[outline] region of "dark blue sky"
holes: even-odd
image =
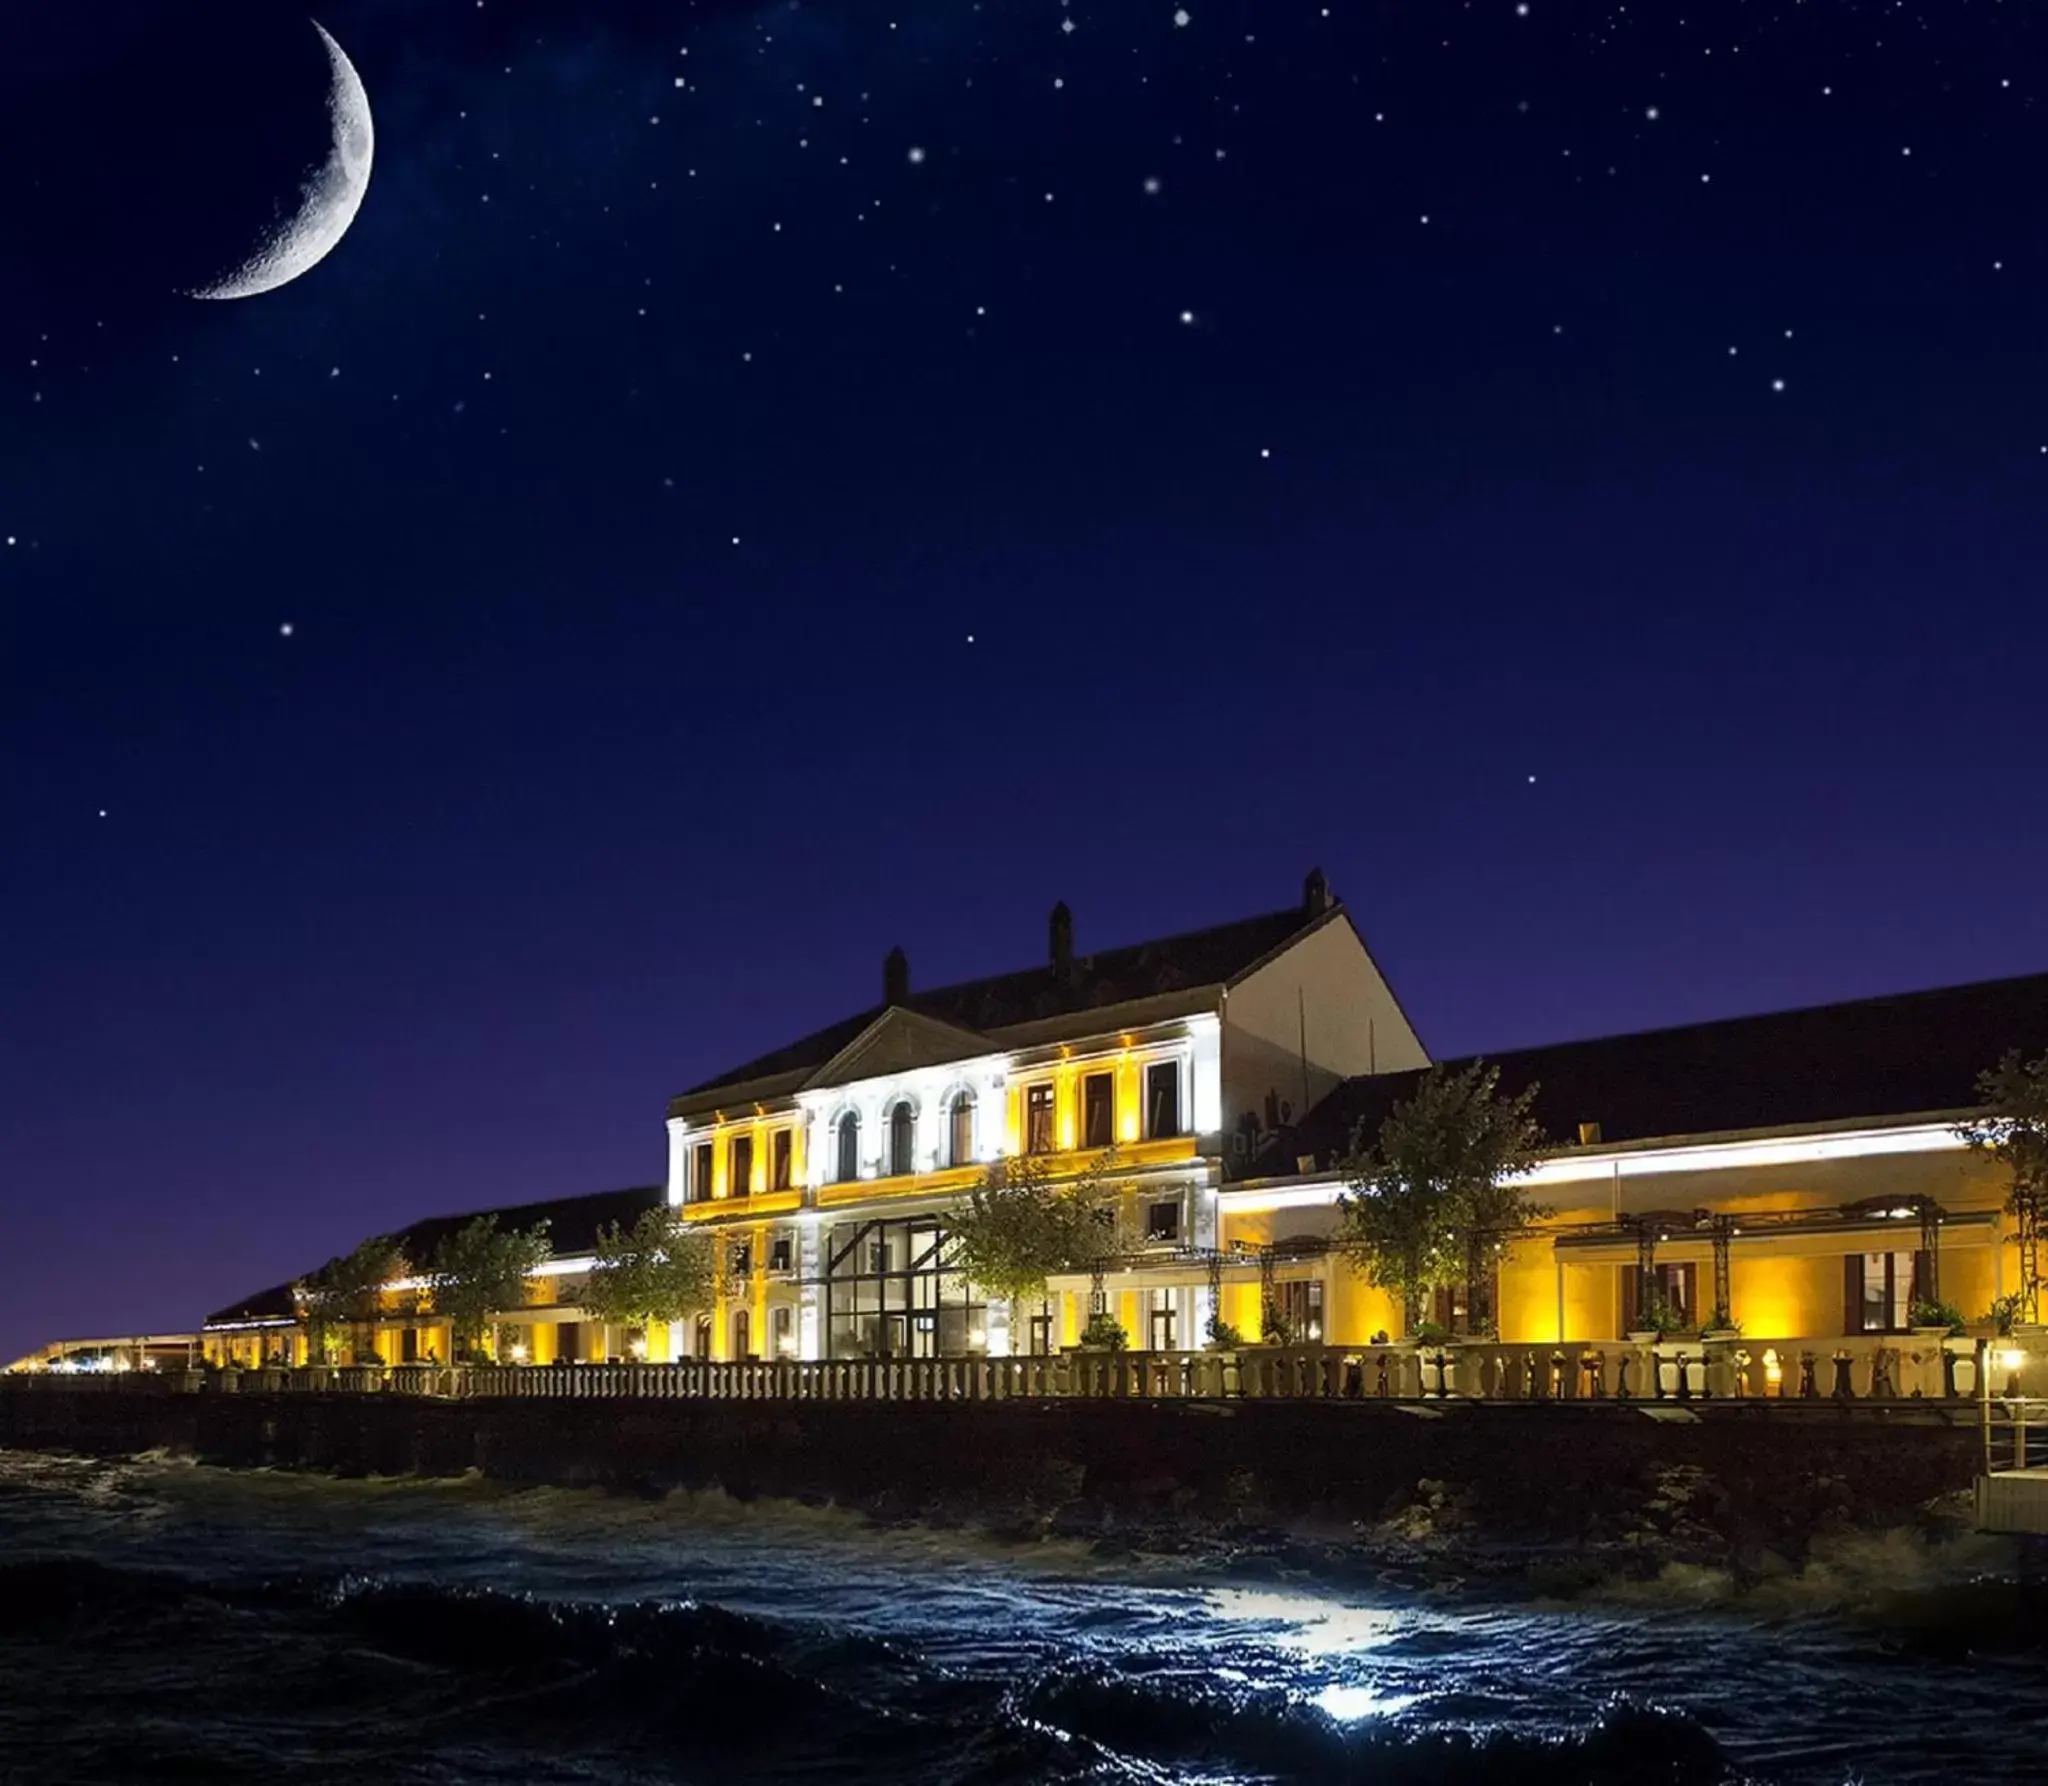
[[[223,305],[170,296],[163,256],[232,233],[253,166],[226,123],[303,124],[306,27],[296,8],[129,0],[0,30],[0,538],[0,1129],[0,1226],[13,1267],[0,1358],[56,1333],[166,1328],[420,1214],[659,1178],[667,1093],[874,998],[891,943],[925,984],[1035,960],[1053,900],[1071,902],[1083,950],[1284,904],[1324,864],[1433,1049],[1449,1054],[2048,966],[2038,673],[2048,541],[2048,18],[2027,5],[1441,3],[1149,0],[649,5],[553,0],[338,0],[318,14],[362,70],[379,131],[369,199],[333,257],[279,293]]]

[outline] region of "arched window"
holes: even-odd
[[[907,1175],[914,1171],[914,1144],[915,1120],[911,1105],[906,1101],[900,1101],[893,1106],[890,1115],[888,1171],[890,1175]]]
[[[975,1100],[972,1092],[963,1090],[955,1096],[950,1108],[950,1144],[949,1163],[955,1167],[971,1164],[974,1158],[974,1134]]]
[[[836,1177],[839,1182],[852,1182],[859,1177],[859,1137],[860,1125],[858,1112],[848,1111],[839,1118],[837,1126],[837,1165]]]

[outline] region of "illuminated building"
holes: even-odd
[[[501,1356],[535,1364],[603,1359],[824,1360],[1000,1356],[1069,1349],[1100,1302],[1140,1351],[1198,1351],[1219,1323],[1243,1338],[1355,1346],[1404,1337],[1401,1308],[1331,1249],[1349,1145],[1413,1090],[1429,1058],[1349,917],[1316,873],[1290,909],[1147,943],[1081,954],[1066,907],[1055,908],[1038,965],[923,991],[899,949],[883,965],[880,1002],[670,1099],[666,1186],[493,1211],[503,1229],[548,1222],[555,1251],[527,1307],[502,1312]],[[1648,1301],[1689,1334],[1725,1318],[1741,1327],[1761,1386],[1784,1390],[1814,1343],[1907,1332],[1917,1303],[1947,1302],[1973,1321],[2021,1285],[2000,1168],[1956,1138],[1981,1072],[2009,1050],[2048,1053],[2048,974],[1496,1054],[1504,1094],[1536,1086],[1535,1114],[1554,1144],[1527,1184],[1544,1217],[1499,1240],[1488,1296],[1501,1347],[1611,1343],[1638,1329]],[[1122,1251],[1101,1277],[1057,1276],[1043,1301],[990,1303],[949,1259],[949,1214],[1000,1158],[1035,1157],[1055,1184],[1096,1168],[1112,1148]],[[673,1329],[633,1335],[595,1323],[574,1301],[598,1230],[667,1202],[712,1239],[720,1271],[715,1305]],[[289,1286],[216,1312],[203,1343],[216,1362],[305,1358]],[[364,1340],[386,1364],[449,1360],[450,1336],[418,1280],[389,1286]],[[1447,1285],[1422,1312],[1426,1324],[1457,1332],[1469,1324],[1465,1286]],[[396,1236],[416,1270],[463,1217],[441,1217]]]
[[[1087,1316],[1084,1298],[1062,1293],[1043,1309],[991,1306],[948,1265],[946,1212],[1001,1156],[1039,1156],[1055,1182],[1081,1174],[1114,1146],[1126,1230],[1142,1254],[1162,1259],[1216,1249],[1224,1167],[1234,1145],[1243,1155],[1353,1076],[1423,1065],[1428,1057],[1349,917],[1315,872],[1296,907],[1209,929],[1098,953],[1079,953],[1066,906],[1051,912],[1046,955],[1035,967],[922,992],[899,949],[884,961],[880,1003],[683,1093],[669,1102],[669,1202],[714,1233],[725,1255],[720,1303],[684,1339],[689,1356],[823,1359],[1043,1352],[1072,1344]],[[1114,1311],[1139,1345],[1198,1347],[1213,1315],[1211,1288],[1199,1274],[1125,1294]]]

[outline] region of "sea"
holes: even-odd
[[[0,1782],[423,1783],[872,1782],[903,1786],[1012,1782],[1369,1782],[1376,1786],[1686,1786],[2040,1782],[2048,1777],[2048,1596],[2014,1578],[2010,1553],[1983,1539],[1931,1549],[1911,1536],[1843,1538],[1797,1577],[1736,1588],[1710,1571],[1672,1571],[1551,1600],[1443,1580],[1405,1584],[1218,1549],[1194,1559],[1111,1555],[1081,1542],[999,1542],[965,1532],[878,1526],[848,1513],[680,1495],[654,1501],[463,1480],[358,1482],[206,1468],[167,1458],[106,1461],[0,1452]]]

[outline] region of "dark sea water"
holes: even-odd
[[[1559,1605],[1353,1587],[1259,1563],[1103,1561],[1079,1545],[999,1546],[962,1535],[873,1529],[845,1515],[693,1498],[651,1502],[469,1482],[367,1484],[205,1470],[170,1461],[95,1462],[0,1453],[0,1782],[250,1781],[421,1782],[1187,1782],[1329,1781],[1705,1786],[1709,1782],[2039,1782],[2048,1776],[2048,1603],[1978,1570],[2005,1560],[1989,1545],[1929,1555],[1906,1537],[1842,1544],[1824,1567],[1730,1601],[1711,1575],[1668,1577]]]

